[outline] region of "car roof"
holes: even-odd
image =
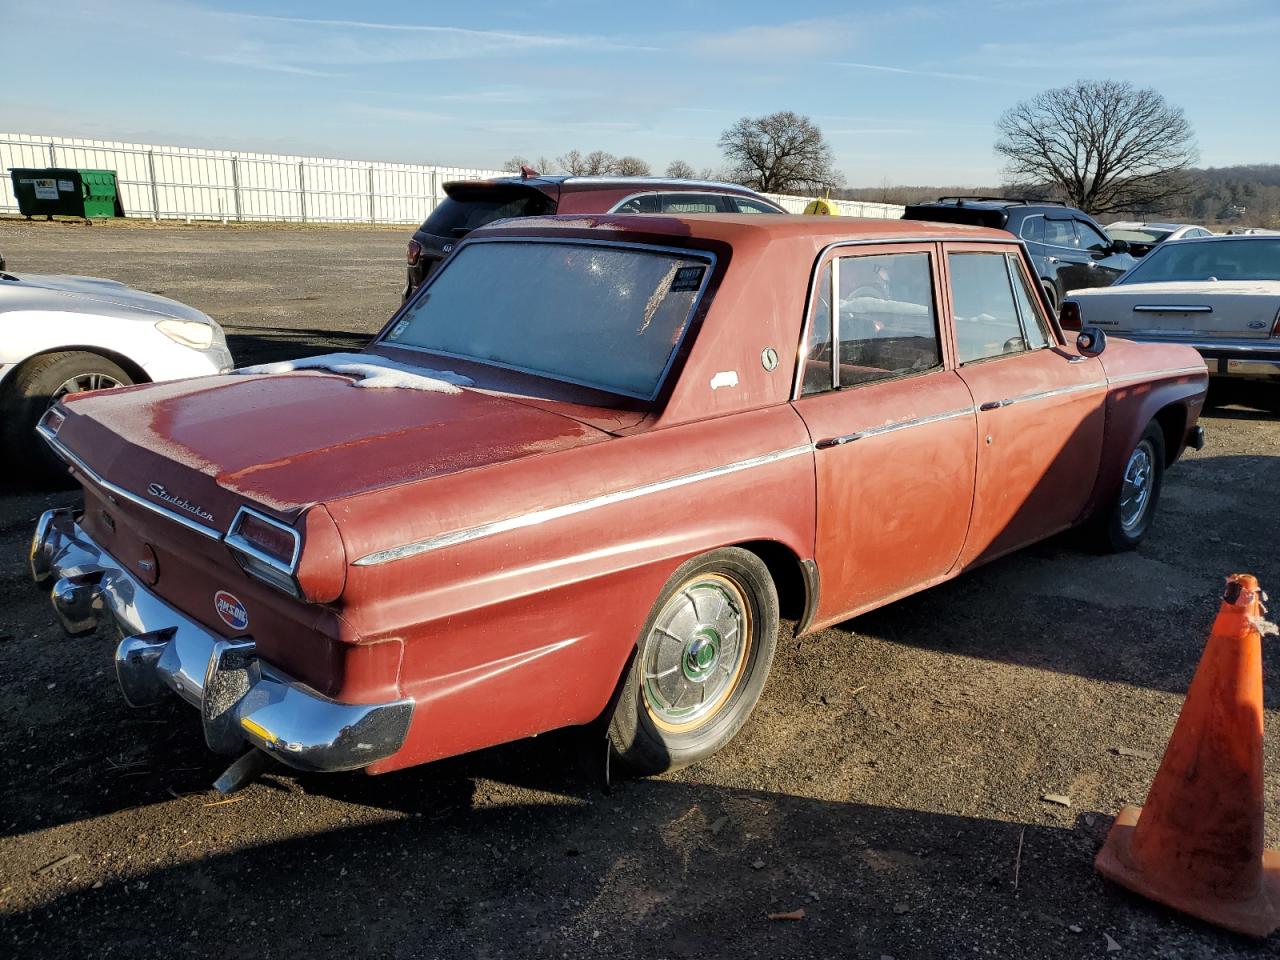
[[[697,180],[659,177],[540,175],[525,177],[516,175],[485,180],[468,180],[452,181],[445,185],[446,190],[459,184],[470,187],[523,185],[535,188],[550,187],[559,187],[562,192],[573,192],[597,189],[616,189],[633,188],[638,190],[709,191],[754,197],[758,195],[756,191],[741,185],[709,180]]]
[[[993,210],[1007,210],[1012,213],[1011,208],[1024,209],[1042,207],[1064,210],[1075,209],[1060,201],[1044,200],[1026,200],[1011,198],[945,196],[934,200],[912,203],[907,206],[918,208],[924,207],[969,208]]]
[[[733,243],[740,240],[811,238],[833,242],[859,240],[875,241],[994,240],[1013,243],[1017,240],[1006,231],[971,225],[894,219],[791,215],[780,217],[751,214],[693,214],[679,215],[657,214],[570,214],[510,219],[479,228],[468,235],[468,239],[499,233],[575,234],[585,231],[599,234],[602,239],[615,240],[661,237],[690,238]]]

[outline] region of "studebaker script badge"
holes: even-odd
[[[192,503],[186,499],[169,493],[163,485],[153,482],[148,485],[149,494],[177,508],[190,513],[210,523],[214,522],[214,517],[200,506]]]
[[[249,621],[247,610],[240,600],[232,594],[224,590],[218,590],[214,596],[215,609],[221,620],[234,630],[243,630],[247,629]]]

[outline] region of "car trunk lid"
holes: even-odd
[[[1220,281],[1209,283],[1179,281],[1104,288],[1094,293],[1079,291],[1072,294],[1082,303],[1084,323],[1097,323],[1109,331],[1139,335],[1178,335],[1238,339],[1266,338],[1272,335],[1280,308],[1280,281]]]
[[[368,491],[605,439],[605,432],[545,409],[475,390],[451,388],[449,393],[399,388],[358,388],[351,377],[308,371],[281,374],[206,378],[77,396],[69,400],[58,440],[91,470],[152,507],[225,533],[238,507],[248,502],[291,522],[311,504],[345,498]]]

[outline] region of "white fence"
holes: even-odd
[[[828,201],[836,206],[841,216],[887,219],[900,219],[905,211],[905,206],[874,202],[842,200],[833,200]],[[806,205],[812,202],[813,198],[785,195],[769,194],[768,196],[789,212],[798,214],[803,212]]]
[[[234,221],[281,221],[409,224],[420,222],[443,197],[442,185],[449,180],[503,176],[502,171],[426,165],[392,164],[20,134],[0,133],[0,212],[18,212],[8,169],[58,167],[115,170],[126,216],[154,219],[192,219]],[[900,218],[904,208],[887,204],[836,201],[842,215],[885,218]],[[791,212],[801,212],[810,198],[778,196],[772,197]]]

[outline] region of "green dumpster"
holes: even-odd
[[[57,168],[10,168],[13,190],[21,214],[28,218],[42,215],[51,218],[56,215],[88,218],[97,217],[123,217],[124,213],[118,191],[116,172],[112,170]]]

